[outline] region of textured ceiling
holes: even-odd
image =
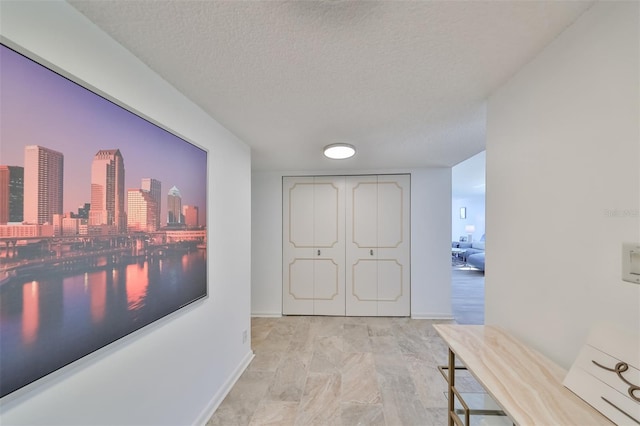
[[[530,60],[593,3],[584,1],[418,1],[212,1],[68,0],[77,9],[251,147],[253,170],[357,170],[454,165],[485,149],[485,99]],[[333,162],[322,157],[322,146],[345,140],[359,148],[355,158]]]

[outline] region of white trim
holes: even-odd
[[[454,320],[453,314],[445,313],[413,313],[411,316],[412,319],[421,319],[444,320]],[[266,318],[279,318],[283,316],[280,312],[253,312],[251,315],[252,318],[259,318],[263,317]]]
[[[283,316],[281,312],[252,312],[250,317],[259,317],[274,318],[278,318]]]
[[[238,366],[234,372],[213,397],[198,417],[194,424],[197,425],[205,425],[213,415],[224,399],[231,390],[239,378],[249,365],[255,356],[254,351],[250,351]]]
[[[454,318],[451,314],[447,313],[412,313],[411,318],[414,319],[419,319],[440,320],[454,320]]]
[[[421,319],[444,320],[455,320],[451,313],[414,313],[410,315],[412,319]],[[269,318],[279,318],[283,316],[280,312],[253,312],[251,315],[252,318],[262,318],[260,317]]]

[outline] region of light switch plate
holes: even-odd
[[[640,284],[640,244],[630,243],[623,243],[622,250],[622,280],[633,283]]]

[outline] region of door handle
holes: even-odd
[[[373,256],[374,254],[373,249],[370,250],[370,255]]]
[[[321,254],[321,252],[318,248],[317,253],[317,255],[320,256]]]

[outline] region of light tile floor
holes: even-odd
[[[252,323],[252,346],[256,356],[206,426],[223,425],[344,425],[411,425],[422,426],[446,424],[446,384],[436,367],[447,363],[447,347],[432,328],[433,321],[404,318],[326,317],[289,316],[280,318],[253,318]],[[457,386],[467,391],[478,392],[483,391],[471,376],[457,378]]]

